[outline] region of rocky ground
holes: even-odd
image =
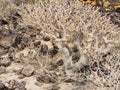
[[[0,18],[0,90],[67,90],[65,89],[72,90],[119,90],[120,86],[120,47],[119,42],[117,46],[112,47],[104,53],[102,52],[100,53],[96,52],[97,48],[90,48],[85,50],[89,50],[89,53],[85,53],[85,60],[88,55],[89,60],[89,64],[87,65],[83,65],[79,70],[75,71],[74,70],[75,63],[79,62],[79,61],[82,56],[80,56],[80,52],[75,44],[76,43],[71,42],[71,37],[73,38],[75,37],[71,31],[68,32],[67,41],[65,37],[65,40],[64,37],[63,32],[59,31],[59,30],[63,29],[63,28],[59,26],[58,22],[53,22],[53,24],[55,24],[56,29],[58,29],[57,33],[56,35],[53,31],[48,32],[39,27],[40,28],[33,26],[29,26],[19,27],[19,22],[18,24],[17,20],[22,18],[23,19],[21,14],[19,14],[16,10],[14,11],[13,9],[12,13],[7,14],[7,16],[1,17]],[[115,27],[116,33],[114,33],[115,31],[109,31],[109,29],[106,24],[105,28],[108,35],[110,34],[109,39],[114,40],[119,40],[120,31],[120,13],[112,12],[103,12],[99,9],[101,13],[101,17],[106,15],[109,19],[112,24],[109,24],[117,27]],[[61,47],[61,45],[63,49],[64,47],[68,49],[72,62],[73,67],[72,68],[73,72],[70,71],[71,67],[66,69],[66,65],[63,56],[67,54],[62,52],[65,52],[63,51],[62,51]],[[83,42],[80,46],[84,49],[85,49],[84,45],[88,46],[85,44],[91,42],[84,42],[86,38],[89,39],[89,37],[85,37],[84,41],[84,35],[88,35],[90,34],[83,31],[82,32],[84,33],[78,32],[80,31],[75,31],[78,24],[74,24],[75,26],[69,28],[73,28],[73,32],[76,32],[75,35],[78,35],[79,40],[83,39]],[[65,28],[69,30],[69,29],[68,25],[72,26],[71,21],[73,19],[65,20],[67,19],[61,19],[62,17],[59,19],[63,20],[63,23],[67,24]],[[73,15],[73,17],[70,17],[78,20],[78,18],[73,18],[77,16],[76,11],[75,13],[73,9],[78,8],[73,5],[72,8],[73,12],[69,14]],[[65,2],[65,5],[70,4],[74,3],[75,2],[71,0],[66,4]],[[43,25],[44,29],[49,29],[54,27],[50,26],[47,28]],[[111,46],[115,42],[112,42],[106,40]],[[95,32],[98,36],[97,37],[99,37],[99,31],[95,31]],[[98,47],[103,46],[103,42],[102,44],[98,42],[100,44]],[[106,44],[107,48],[110,45]],[[118,35],[118,39],[116,38],[117,34]],[[62,5],[64,5],[64,4],[58,2]],[[48,24],[49,22],[49,16],[48,18]],[[78,21],[72,21],[75,23]],[[98,27],[102,27],[99,24]],[[114,34],[116,35],[112,35],[111,32]],[[91,36],[93,39],[96,38]],[[93,41],[94,43],[98,43],[97,42]],[[95,44],[92,46],[96,47]],[[47,9],[46,11],[45,15],[47,13]],[[97,24],[95,21],[96,25],[94,26],[97,26]],[[16,1],[17,5],[19,6],[17,2]],[[110,37],[114,38],[116,39],[111,39],[112,38]],[[104,33],[102,33],[103,35],[104,37]],[[70,22],[70,24],[68,23],[67,22]],[[10,19],[11,23],[9,21]],[[69,12],[69,7],[68,10]],[[66,21],[65,23],[64,20]]]

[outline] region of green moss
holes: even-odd
[[[39,1],[41,0],[28,0],[27,3],[32,4],[34,4],[38,2]]]
[[[118,49],[120,49],[120,41],[115,47]]]

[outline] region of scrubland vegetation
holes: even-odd
[[[65,89],[72,90],[119,90],[120,86],[120,25],[120,13],[114,12],[107,12],[102,9],[102,7],[92,6],[87,4],[83,4],[80,0],[5,0],[0,1],[0,64],[0,90],[67,90]]]

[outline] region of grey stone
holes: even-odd
[[[34,69],[31,65],[27,65],[29,66],[24,67],[21,73],[26,76],[31,76],[34,71]]]
[[[10,65],[11,63],[10,59],[6,57],[7,58],[3,58],[0,62],[0,65],[5,66],[5,67]]]
[[[0,90],[8,90],[6,86],[2,83],[0,83]]]
[[[4,48],[9,48],[15,43],[15,39],[16,39],[15,35],[7,35],[5,36],[3,35],[0,40],[0,46],[2,46]]]

